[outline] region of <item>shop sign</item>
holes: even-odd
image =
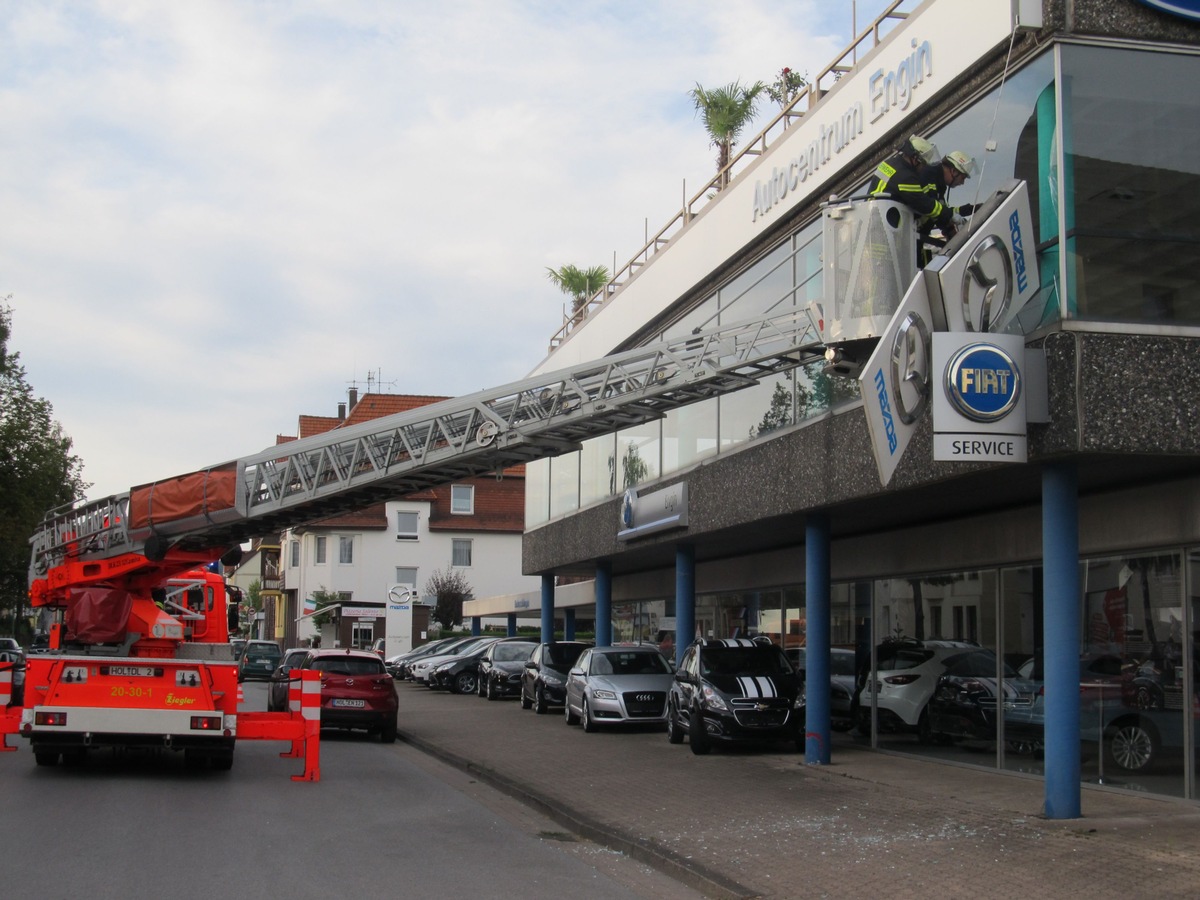
[[[624,493],[620,509],[620,527],[617,533],[618,540],[628,540],[671,529],[688,527],[688,495],[686,482],[682,482],[660,490],[640,495],[636,488],[631,488]]]
[[[1200,0],[1139,0],[1145,5],[1165,13],[1193,20],[1200,21]]]
[[[924,279],[918,278],[913,281],[859,377],[866,419],[881,483],[886,486],[890,481],[930,400],[930,342],[932,329],[929,297]]]
[[[1024,363],[1024,338],[1020,335],[990,335],[985,339],[966,333],[938,333],[933,336],[933,369],[939,381],[939,389],[933,400],[934,461],[1026,462],[1027,458]]]

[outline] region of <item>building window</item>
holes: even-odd
[[[339,563],[347,565],[353,564],[353,536],[339,536]]]
[[[300,545],[299,541],[290,541],[290,561],[289,563],[291,568],[297,568],[300,563]]]
[[[395,569],[395,583],[415,589],[417,582],[417,577],[418,569],[415,567],[403,567],[397,566]]]
[[[419,516],[418,512],[402,511],[396,513],[396,540],[414,541],[418,540],[418,528]]]
[[[317,565],[322,565],[326,563],[327,559],[326,555],[327,549],[327,538],[323,535],[315,535],[315,556],[314,563]]]
[[[468,539],[454,539],[452,542],[452,567],[470,567],[472,564],[472,540]]]
[[[369,650],[373,644],[374,638],[374,620],[352,622],[351,644],[354,649]]]
[[[474,485],[459,485],[451,485],[451,513],[455,515],[471,515],[474,511]]]

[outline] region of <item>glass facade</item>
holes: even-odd
[[[1024,334],[1061,318],[1122,323],[1200,325],[1200,285],[1194,275],[1200,254],[1200,189],[1200,99],[1190,87],[1197,60],[1191,54],[1062,43],[1010,75],[1007,80],[928,136],[944,151],[979,147],[981,134],[996,140],[996,150],[979,157],[979,174],[952,194],[952,204],[978,203],[1016,176],[1029,184],[1043,289],[1014,322]],[[619,437],[616,450],[592,449],[572,455],[577,463],[541,460],[527,465],[527,527],[533,527],[690,466],[703,459],[818,414],[858,395],[856,382],[802,370],[793,376],[770,377],[752,388],[673,412],[664,423],[649,423]],[[804,307],[822,296],[819,221],[806,224],[665,329],[661,336],[669,338],[764,313]]]

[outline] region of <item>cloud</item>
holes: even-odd
[[[294,429],[300,413],[333,415],[349,384],[373,382],[396,392],[460,394],[519,379],[540,362],[561,320],[563,298],[544,277],[546,266],[624,263],[677,209],[712,175],[715,157],[687,96],[692,85],[768,79],[783,65],[816,71],[847,43],[851,21],[831,4],[664,0],[640,4],[455,0],[442,4],[363,2],[223,3],[77,2],[13,3],[0,10],[0,115],[7,124],[0,165],[5,214],[0,229],[0,293],[13,295],[14,336],[32,384],[74,439],[95,497],[256,451]]]

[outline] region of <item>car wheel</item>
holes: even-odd
[[[564,707],[566,724],[571,725],[575,725],[579,723],[579,716],[574,713],[571,709],[569,700],[569,696],[568,696]]]
[[[527,697],[524,686],[522,683],[520,694],[520,705],[522,709],[527,710],[532,707],[532,701]]]
[[[1108,760],[1121,769],[1132,772],[1139,772],[1148,769],[1154,762],[1160,749],[1158,735],[1150,726],[1137,719],[1130,719],[1110,727],[1106,733]]]
[[[493,701],[497,699],[492,680],[487,677],[485,687],[485,696],[488,701]]]
[[[581,710],[581,720],[584,732],[593,733],[597,730],[597,726],[593,718],[590,713],[587,699],[585,696],[582,701]]]
[[[381,729],[380,735],[382,743],[389,744],[395,743],[397,736],[397,722],[395,716],[384,723]]]
[[[485,680],[477,675],[477,685],[476,689],[477,695],[482,699],[485,695]]]
[[[533,706],[535,713],[541,715],[547,713],[549,708],[542,686],[536,686],[535,691]]]
[[[703,724],[703,717],[699,709],[693,709],[689,720],[689,744],[691,751],[694,755],[707,755],[711,749],[711,742]]]
[[[667,715],[667,738],[670,744],[678,744],[682,743],[684,736],[683,730],[678,720],[675,708],[673,703],[669,703]]]
[[[458,673],[453,684],[453,688],[456,693],[465,694],[472,694],[476,692],[477,688],[477,677],[475,673],[468,671]]]

